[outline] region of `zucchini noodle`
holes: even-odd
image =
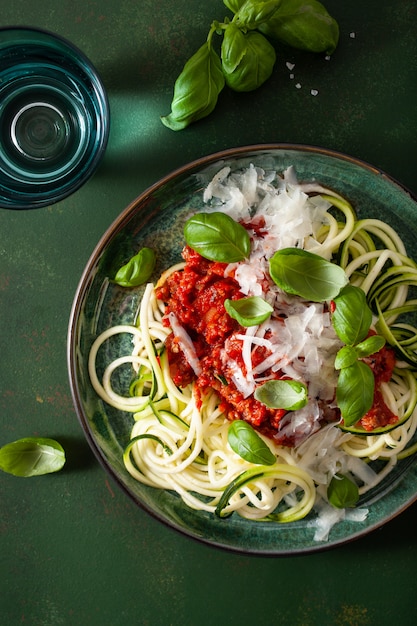
[[[351,283],[364,291],[373,314],[373,326],[397,351],[397,361],[391,380],[380,385],[385,403],[399,420],[388,432],[372,434],[345,431],[338,423],[328,423],[293,449],[280,445],[260,433],[260,436],[277,457],[273,466],[254,465],[233,451],[228,442],[230,421],[221,409],[217,393],[210,390],[201,398],[194,393],[194,382],[180,389],[171,378],[167,352],[164,348],[165,340],[172,331],[163,322],[165,306],[155,295],[155,289],[164,283],[171,273],[181,270],[185,264],[175,265],[164,272],[156,285],[146,284],[135,322],[110,328],[97,337],[90,351],[89,372],[93,387],[102,400],[119,410],[131,413],[134,420],[130,441],[122,457],[128,472],[137,480],[152,487],[175,491],[189,507],[226,517],[234,512],[248,519],[284,523],[300,520],[327,501],[327,487],[334,476],[341,474],[349,475],[358,485],[360,494],[364,495],[384,480],[400,459],[417,450],[413,439],[417,429],[416,330],[411,314],[416,308],[417,300],[412,298],[412,287],[417,284],[417,264],[408,257],[402,239],[388,224],[376,219],[357,219],[353,208],[345,199],[331,191],[309,184],[309,195],[316,204],[326,203],[308,236],[303,235],[303,246],[309,251],[335,261],[344,269]],[[99,379],[96,369],[97,353],[113,336],[131,335],[132,351],[111,361]],[[112,386],[113,375],[119,367],[130,367],[134,375],[129,397],[121,393]],[[210,191],[217,209],[216,188],[226,185],[227,174],[216,176]],[[227,201],[221,200],[227,212]]]

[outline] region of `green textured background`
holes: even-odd
[[[220,0],[95,0],[15,0],[0,9],[0,26],[21,24],[45,27],[70,39],[88,55],[99,70],[107,89],[113,117],[107,153],[97,173],[81,190],[59,204],[34,211],[0,211],[0,444],[28,435],[57,437],[66,448],[68,461],[62,473],[28,480],[0,474],[0,622],[9,625],[64,626],[160,626],[242,624],[297,626],[362,626],[397,623],[406,626],[417,622],[417,511],[416,504],[378,531],[344,547],[309,556],[274,559],[233,555],[195,543],[160,525],[132,504],[100,467],[88,447],[72,406],[66,368],[66,333],[72,299],[84,266],[101,235],[131,200],[166,173],[191,160],[224,148],[264,142],[300,142],[340,150],[381,168],[417,193],[417,2],[413,0],[378,0],[324,1],[340,25],[340,45],[331,60],[280,48],[273,78],[253,94],[223,93],[213,115],[180,133],[167,130],[158,117],[169,112],[173,84],[186,59],[204,42],[211,21],[229,13]],[[293,80],[285,62],[295,63]]]

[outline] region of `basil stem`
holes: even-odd
[[[330,482],[327,489],[327,497],[330,504],[336,508],[354,508],[359,499],[359,490],[357,485],[345,475],[334,475]]]
[[[65,454],[63,448],[57,441],[47,438],[27,437],[7,444],[0,449],[0,469],[3,471],[19,477],[31,477],[55,472],[61,470],[65,463]]]
[[[308,393],[306,385],[299,381],[293,380],[269,380],[255,389],[254,398],[261,402],[270,408],[277,409],[282,409],[290,411],[294,411],[306,406],[308,398]]]
[[[123,266],[117,272],[112,282],[113,282],[123,287],[133,287],[138,286],[144,283],[148,280],[152,273],[155,265],[156,257],[154,250],[144,247]]]
[[[241,326],[248,327],[257,325],[268,319],[273,311],[273,307],[267,303],[264,299],[258,296],[245,297],[238,300],[234,300],[226,299],[224,302],[225,309],[232,318],[238,321]]]
[[[246,229],[240,224],[236,222],[229,216],[220,212],[212,213],[198,213],[187,220],[184,229],[184,235],[187,245],[197,252],[203,257],[212,261],[231,263],[243,260],[249,256],[250,250],[250,238]]]
[[[228,442],[233,451],[245,460],[252,463],[260,465],[273,465],[276,461],[276,457],[261,437],[260,437],[249,423],[242,420],[235,420],[230,425],[228,431]]]
[[[348,279],[343,269],[339,266],[317,255],[302,249],[294,248],[285,248],[276,252],[270,260],[270,274],[275,283],[285,292],[296,295],[313,302],[321,302],[334,299],[347,283]]]
[[[224,86],[225,82],[219,56],[213,49],[210,42],[212,30],[210,31],[209,38],[187,62],[175,83],[173,99],[171,105],[171,113],[160,118],[164,125],[175,131],[183,129],[192,123],[210,114],[216,106],[218,97]]]

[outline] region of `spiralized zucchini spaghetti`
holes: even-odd
[[[417,303],[412,291],[417,282],[417,264],[408,257],[402,240],[392,227],[378,219],[358,219],[348,200],[316,183],[298,183],[291,167],[281,174],[252,166],[234,174],[228,167],[218,172],[203,193],[207,213],[222,212],[245,227],[250,236],[250,255],[242,261],[223,263],[203,259],[186,245],[183,261],[165,270],[156,283],[146,284],[135,321],[130,324],[111,327],[98,336],[90,351],[89,372],[94,389],[105,402],[134,416],[130,442],[124,452],[124,464],[132,476],[148,486],[175,491],[189,507],[225,517],[234,512],[250,520],[293,522],[317,511],[316,540],[326,539],[331,525],[347,516],[360,522],[367,514],[366,509],[335,508],[328,503],[330,481],[346,475],[362,496],[385,480],[398,461],[416,452],[414,437],[417,426],[416,331],[411,317]],[[351,428],[345,428],[336,401],[337,372],[334,361],[342,344],[331,323],[331,302],[312,302],[285,292],[270,279],[268,263],[277,249],[300,248],[342,267],[351,286],[360,287],[373,314],[371,333],[379,333],[387,342],[379,357],[367,357],[375,376],[375,399],[371,410]],[[265,407],[253,394],[265,381],[278,378],[302,381],[309,393],[304,407],[285,411]],[[249,423],[274,457],[273,463],[254,462],[230,445],[230,427],[236,419]],[[264,322],[243,326],[225,313],[223,300],[237,297],[262,297],[271,307],[272,313]],[[122,333],[132,336],[132,350],[109,363],[100,379],[95,366],[98,352],[109,339]],[[132,382],[125,394],[114,389],[113,376],[118,368],[128,366],[132,369]]]

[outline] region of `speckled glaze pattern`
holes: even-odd
[[[203,207],[202,191],[214,174],[226,164],[234,170],[246,167],[251,163],[266,170],[275,169],[280,172],[293,164],[299,181],[316,181],[335,190],[351,201],[359,217],[380,218],[395,227],[405,241],[410,256],[415,255],[416,243],[417,204],[411,194],[384,173],[367,164],[337,153],[308,146],[274,144],[244,147],[225,151],[200,159],[172,173],[151,187],[130,204],[105,233],[94,250],[82,276],[73,303],[68,336],[68,364],[73,400],[88,442],[104,467],[128,495],[151,515],[187,536],[215,546],[242,553],[279,556],[319,551],[353,540],[379,527],[406,508],[417,499],[417,464],[410,460],[402,461],[384,483],[361,502],[361,506],[370,506],[367,521],[360,523],[342,521],[334,527],[327,542],[314,542],[314,530],[310,525],[311,516],[302,521],[286,525],[247,521],[235,515],[222,520],[210,514],[189,509],[176,494],[147,487],[134,480],[123,467],[122,450],[129,439],[133,417],[105,405],[96,395],[89,380],[87,365],[89,350],[96,336],[111,325],[132,322],[141,296],[141,289],[123,289],[108,281],[115,271],[143,246],[153,247],[158,253],[154,279],[169,265],[179,260],[183,242],[183,225],[189,214]],[[102,368],[123,349],[129,350],[129,337],[123,337],[107,344],[98,354],[98,367]],[[121,389],[127,380],[128,372],[118,373]]]

